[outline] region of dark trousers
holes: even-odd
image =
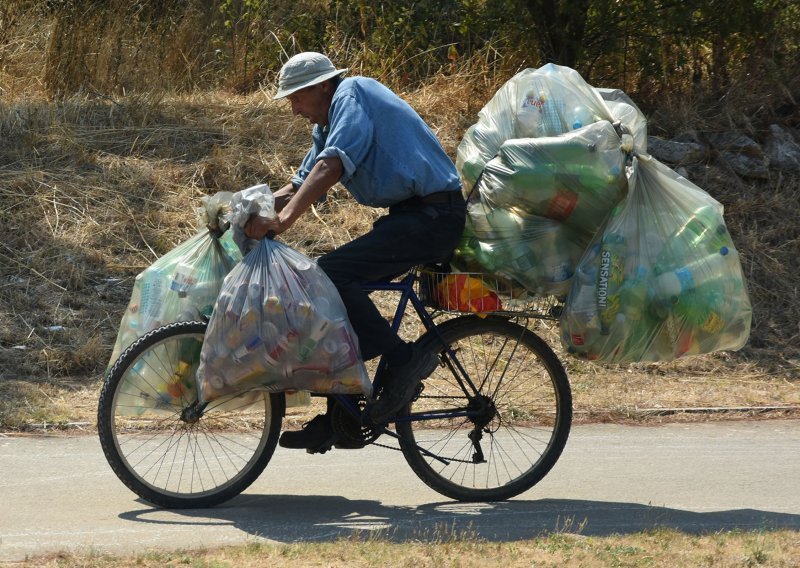
[[[365,283],[401,275],[413,266],[447,260],[460,240],[464,228],[466,208],[460,192],[436,193],[426,198],[413,198],[389,207],[389,213],[374,222],[372,230],[318,259],[318,264],[333,282],[340,294],[357,337],[363,359],[368,360],[387,352],[400,343],[400,339],[360,285]]]

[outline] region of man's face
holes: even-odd
[[[333,89],[332,85],[330,81],[325,81],[319,84],[310,86],[295,92],[285,98],[290,102],[293,115],[300,115],[309,120],[312,124],[316,124],[324,127],[328,124],[328,113],[332,99]]]

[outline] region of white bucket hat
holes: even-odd
[[[278,90],[273,99],[284,98],[296,91],[322,82],[333,77],[346,73],[348,69],[336,69],[329,58],[322,54],[315,52],[304,52],[293,56],[281,68],[278,81]]]

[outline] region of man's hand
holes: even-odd
[[[277,235],[284,231],[278,218],[269,218],[263,217],[257,214],[252,214],[245,225],[244,232],[247,237],[253,239],[260,240],[270,233]]]
[[[289,229],[299,216],[321,197],[341,178],[343,167],[339,158],[323,158],[317,162],[299,189],[295,191],[290,185],[285,186],[275,193],[277,217],[273,219],[269,219],[252,214],[245,226],[244,231],[249,238],[260,240],[269,233],[278,235]]]

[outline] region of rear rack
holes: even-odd
[[[431,307],[436,312],[463,314],[495,315],[556,320],[560,317],[564,302],[553,296],[540,296],[533,294],[517,283],[499,276],[472,272],[441,272],[419,267],[415,285],[417,294],[426,306]]]

